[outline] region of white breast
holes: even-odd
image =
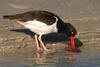
[[[37,21],[36,19],[32,21],[23,22],[25,23],[19,21],[17,22],[23,25],[27,28],[33,32],[34,32],[40,35],[41,34],[46,34],[54,32],[57,32],[57,22],[53,23],[55,24],[49,25],[48,25],[40,21]]]

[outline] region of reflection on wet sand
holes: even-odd
[[[46,62],[46,52],[44,51],[40,52],[37,52],[36,55],[36,64],[45,64]]]
[[[74,63],[76,59],[75,54],[73,53],[68,53],[68,56],[67,54],[66,58],[69,63]]]
[[[73,67],[75,66],[75,63],[77,59],[76,58],[76,53],[68,52],[64,51],[62,52],[58,52],[51,54],[53,53],[49,54],[45,52],[43,51],[41,52],[37,52],[36,55],[36,61],[35,59],[36,65],[42,64],[46,66],[47,64],[48,66],[48,67],[52,65],[56,67],[57,66],[58,67],[62,66],[63,63],[64,65],[64,67],[68,66]],[[49,57],[48,58],[48,56],[49,56]]]

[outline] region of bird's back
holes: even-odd
[[[45,24],[49,25],[53,24],[56,20],[57,19],[53,17],[57,17],[58,19],[58,21],[62,22],[62,20],[56,15],[50,12],[46,11],[31,11],[23,13],[12,15],[8,15],[2,16],[6,19],[16,20],[24,22],[31,21],[35,19],[42,22],[47,23]]]

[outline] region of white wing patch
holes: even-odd
[[[57,32],[57,25],[56,27],[57,23],[57,18],[56,21],[54,24],[50,25],[48,25],[40,21],[37,21],[36,19],[32,21],[22,22],[18,21],[18,23],[22,24],[24,26],[33,32],[34,32],[40,35],[41,34],[47,34],[53,32]]]

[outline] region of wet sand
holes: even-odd
[[[7,0],[0,0],[0,6],[3,6],[1,7],[0,8],[0,67],[67,67],[99,67],[100,65],[100,24],[100,10],[99,5],[100,7],[100,1],[98,0],[70,0],[48,0],[50,1],[44,0],[39,1],[35,0],[25,0],[23,4],[23,0],[18,0],[20,1],[14,0],[5,1]],[[43,41],[46,43],[48,48],[53,49],[57,49],[53,52],[51,52],[46,54],[43,52],[37,52],[35,47],[35,42],[33,37],[34,33],[33,33],[14,21],[4,20],[2,17],[3,15],[8,14],[13,14],[25,12],[27,11],[31,11],[32,10],[47,10],[57,14],[58,15],[66,22],[69,22],[73,24],[76,28],[79,34],[80,35],[76,35],[75,40],[75,41],[77,45],[81,50],[81,52],[80,53],[76,53],[68,52],[64,49],[68,46],[66,44],[68,43],[69,45],[69,40],[67,39],[66,41],[66,36],[62,34],[53,34],[47,35],[43,37]],[[56,45],[51,45],[54,44]]]

